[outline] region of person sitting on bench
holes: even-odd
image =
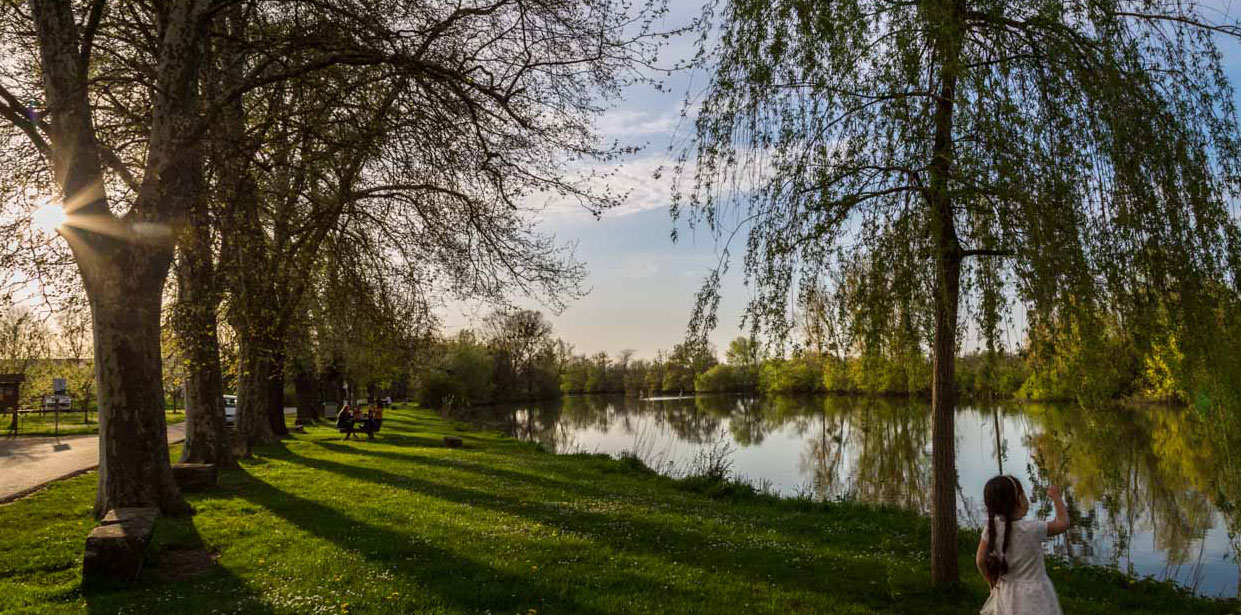
[[[382,404],[381,404],[371,410],[370,415],[371,423],[374,431],[378,431],[382,427],[384,409]]]
[[[354,413],[354,417],[352,423],[354,432],[361,432],[367,434],[368,439],[373,439],[377,426],[373,419],[370,411],[363,412],[360,408]]]
[[[346,434],[344,439],[348,439],[353,435],[354,431],[353,411],[349,405],[345,404],[340,411],[336,419],[336,426],[339,431]]]

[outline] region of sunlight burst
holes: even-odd
[[[48,199],[33,212],[32,217],[32,222],[36,227],[49,234],[54,234],[59,232],[60,228],[67,220],[67,216],[62,206],[54,200]]]

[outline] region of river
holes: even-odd
[[[1073,528],[1047,545],[1048,552],[1076,561],[1113,567],[1137,576],[1170,579],[1202,595],[1234,597],[1238,594],[1240,538],[1232,538],[1239,523],[1234,506],[1235,468],[1221,468],[1229,450],[1217,431],[1190,410],[1159,406],[1119,407],[1088,411],[1069,404],[1005,404],[989,406],[962,404],[956,415],[957,464],[960,482],[959,511],[962,525],[977,527],[986,520],[981,494],[985,480],[1002,471],[1020,478],[1031,497],[1031,514],[1047,520],[1054,514],[1044,492],[1052,480],[1066,486]],[[860,500],[928,512],[930,500],[931,426],[929,405],[926,401],[844,397],[748,398],[713,396],[643,400],[614,396],[581,396],[546,402],[478,408],[469,411],[473,420],[560,453],[587,452],[636,455],[664,474],[681,475],[709,456],[726,458],[734,475],[783,496]]]

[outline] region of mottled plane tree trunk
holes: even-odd
[[[212,215],[212,207],[221,205],[219,199],[209,193],[205,164],[213,150],[210,146],[215,131],[208,127],[204,136],[205,144],[198,147],[199,169],[195,179],[200,185],[199,197],[190,203],[179,243],[179,256],[175,266],[177,293],[173,324],[186,364],[186,433],[180,461],[191,463],[208,463],[226,467],[235,465],[224,408],[223,372],[220,357],[219,326],[219,308],[223,295],[217,268],[217,215]],[[209,41],[205,46],[205,58],[200,77],[203,107],[213,106],[222,95],[221,68],[215,47]]]
[[[230,466],[235,463],[231,454],[223,402],[223,383],[219,349],[217,313],[220,295],[215,277],[211,227],[205,203],[200,200],[192,209],[181,243],[181,252],[176,267],[178,293],[173,322],[186,364],[186,434],[181,456],[181,462],[202,463]]]
[[[309,424],[323,418],[323,406],[320,400],[320,382],[312,364],[300,358],[293,361],[293,375],[297,409],[297,424]]]
[[[192,139],[197,110],[197,80],[205,32],[205,2],[186,0],[163,6],[154,38],[158,46],[154,78],[158,87],[151,109],[146,160],[131,210],[121,217],[112,212],[106,191],[103,160],[94,127],[88,84],[91,44],[106,5],[102,2],[93,2],[80,30],[69,2],[31,0],[30,5],[48,114],[45,144],[36,130],[26,130],[49,158],[69,220],[62,230],[72,249],[92,310],[96,375],[98,383],[100,452],[96,514],[121,506],[158,506],[166,515],[189,511],[171,475],[161,379],[160,324],[162,294],[173,258],[177,227],[183,222],[188,203],[196,199],[198,158]]]

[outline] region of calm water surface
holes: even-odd
[[[962,525],[978,526],[986,521],[981,492],[986,480],[1001,471],[1019,476],[1031,494],[1033,516],[1048,520],[1054,515],[1044,490],[1053,480],[1066,486],[1073,529],[1049,545],[1049,551],[1078,561],[1109,566],[1137,575],[1174,580],[1203,595],[1236,597],[1239,583],[1237,514],[1224,514],[1233,500],[1219,478],[1225,453],[1211,442],[1213,431],[1189,411],[1159,407],[1086,411],[1067,405],[1013,405],[982,408],[965,406],[956,415],[956,439],[961,492],[958,499]],[[683,473],[708,451],[726,452],[734,473],[783,494],[892,504],[924,512],[930,509],[931,428],[929,403],[918,401],[839,397],[750,399],[723,396],[646,400],[632,398],[588,396],[543,403],[475,409],[473,419],[558,452],[636,453],[653,467],[669,474]]]

